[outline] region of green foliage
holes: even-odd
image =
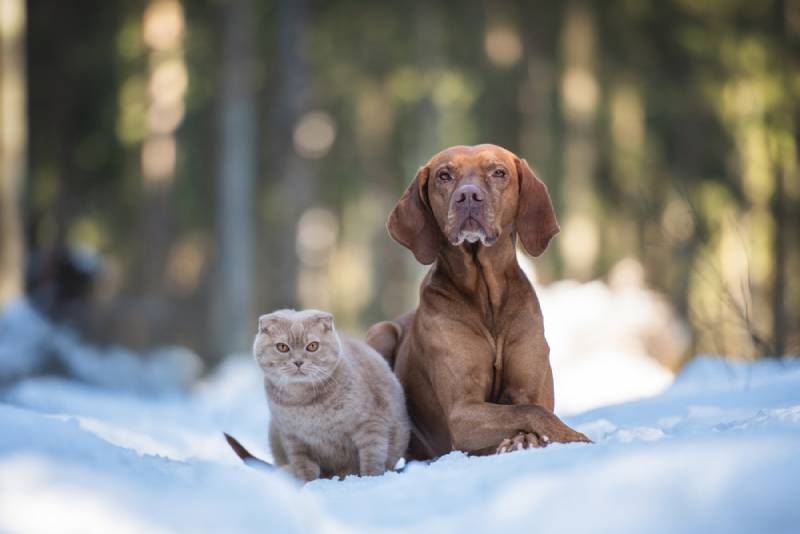
[[[635,257],[646,268],[647,284],[666,294],[693,327],[697,349],[745,354],[769,352],[752,339],[772,339],[774,345],[798,352],[798,329],[775,345],[776,324],[800,325],[800,286],[775,282],[781,269],[800,267],[797,218],[787,216],[800,208],[798,161],[798,1],[631,0],[532,3],[520,2],[298,2],[288,16],[281,2],[252,2],[251,84],[258,108],[257,279],[252,281],[261,311],[281,305],[327,305],[353,329],[405,310],[414,300],[420,270],[383,232],[383,219],[423,161],[440,149],[453,144],[498,143],[528,158],[549,185],[565,231],[537,266],[544,282],[564,277],[603,278],[623,257]],[[181,52],[189,73],[185,112],[177,131],[178,163],[162,204],[154,204],[142,189],[141,144],[147,134],[148,52],[142,37],[144,4],[130,0],[104,2],[29,2],[28,57],[30,91],[30,177],[26,220],[32,249],[46,250],[62,243],[94,247],[117,268],[118,282],[105,298],[123,305],[144,292],[158,302],[160,328],[143,327],[132,343],[183,342],[206,354],[210,332],[207,311],[214,299],[223,1],[182,2],[186,29]],[[306,209],[320,206],[340,219],[334,248],[323,253],[324,264],[307,265],[298,257],[294,226]],[[332,143],[317,160],[296,156],[296,126],[308,111],[324,111],[335,129]],[[151,252],[144,229],[156,209],[171,222],[163,228],[169,247],[162,268],[155,275],[140,264]],[[359,288],[340,273],[356,259],[368,261],[368,293],[347,304],[349,287]],[[172,261],[198,268],[197,279],[180,290],[163,281]],[[282,292],[286,264],[308,288]],[[777,227],[789,227],[789,251],[778,261]],[[126,327],[124,320],[111,320],[108,338]],[[300,157],[302,176],[291,176],[291,157]],[[775,211],[774,195],[784,195],[783,211]],[[287,36],[286,15],[300,34]],[[786,301],[776,306],[775,292],[785,293]]]

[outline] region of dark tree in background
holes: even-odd
[[[74,325],[91,339],[143,348],[166,343],[186,344],[210,360],[249,346],[257,315],[279,306],[320,307],[333,311],[341,328],[358,329],[409,309],[423,268],[386,237],[385,215],[427,157],[448,145],[495,142],[527,158],[553,193],[563,232],[535,266],[541,284],[568,277],[584,281],[625,273],[666,295],[693,330],[694,350],[750,356],[800,352],[800,180],[798,176],[800,69],[800,0],[675,0],[531,2],[456,1],[391,3],[340,1],[156,0],[28,1],[24,34],[13,30],[4,7],[2,65],[3,122],[2,231],[2,299],[16,294],[23,264],[15,224],[25,229],[27,292],[43,312]],[[12,201],[25,175],[24,144],[7,144],[28,123],[30,132],[22,203]],[[27,115],[7,99],[27,73]]]
[[[218,186],[218,246],[219,284],[215,300],[216,313],[214,317],[216,348],[222,354],[246,350],[255,322],[254,315],[255,311],[253,295],[254,271],[255,182],[256,174],[256,110],[253,92],[251,66],[254,61],[252,45],[253,35],[252,7],[250,0],[236,0],[226,3],[224,8],[222,68],[220,72],[220,127]]]

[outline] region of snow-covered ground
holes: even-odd
[[[242,465],[224,442],[222,431],[233,434],[257,455],[269,460],[266,442],[268,415],[256,365],[248,355],[232,357],[202,382],[190,385],[197,363],[183,350],[156,353],[144,359],[120,349],[92,349],[39,317],[22,302],[0,314],[0,533],[267,532],[647,532],[797,532],[800,524],[800,360],[766,360],[754,363],[733,363],[710,357],[695,358],[676,378],[663,364],[685,348],[680,326],[654,295],[639,287],[564,282],[539,290],[556,378],[557,411],[596,442],[591,445],[563,445],[476,459],[454,452],[429,465],[411,463],[405,472],[370,478],[351,477],[343,481],[319,480],[302,487],[280,473],[265,473]],[[46,358],[54,359],[75,378],[21,377],[42,367]]]
[[[800,362],[788,360],[738,365],[707,357],[694,361],[665,393],[652,398],[601,408],[566,419],[597,442],[593,445],[561,445],[491,457],[471,458],[455,452],[429,465],[411,464],[405,473],[339,481],[319,480],[302,487],[280,474],[263,473],[239,464],[222,439],[222,430],[232,433],[259,455],[268,458],[265,435],[267,417],[256,370],[249,357],[233,358],[189,395],[158,397],[111,391],[75,382],[43,378],[26,380],[6,391],[0,409],[0,532],[357,532],[362,531],[477,532],[518,530],[529,532],[796,532],[800,521],[797,493],[800,479]]]

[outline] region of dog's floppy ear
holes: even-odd
[[[541,255],[547,247],[550,241],[560,230],[549,194],[546,185],[538,179],[528,164],[524,159],[516,158],[516,164],[519,183],[519,196],[516,220],[516,226],[518,234],[526,251],[534,257]]]
[[[387,227],[390,235],[395,241],[409,249],[419,262],[425,265],[431,264],[436,258],[442,246],[442,238],[440,230],[427,201],[427,185],[430,169],[426,166],[421,168],[389,216]]]

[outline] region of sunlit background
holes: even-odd
[[[562,230],[542,259],[520,258],[539,289],[556,366],[571,378],[562,385],[567,411],[589,406],[568,391],[610,373],[645,392],[665,385],[690,355],[707,352],[750,358],[800,352],[800,181],[797,168],[800,137],[800,1],[693,0],[372,2],[340,1],[157,0],[49,1],[0,0],[0,118],[1,122],[0,307],[27,301],[39,314],[76,332],[82,343],[147,352],[163,346],[183,346],[201,356],[207,370],[229,353],[248,350],[258,315],[279,307],[316,307],[334,312],[339,328],[356,333],[414,307],[423,268],[385,233],[385,218],[414,173],[432,154],[450,145],[492,142],[529,159],[553,195]],[[36,364],[52,372],[52,361]]]

